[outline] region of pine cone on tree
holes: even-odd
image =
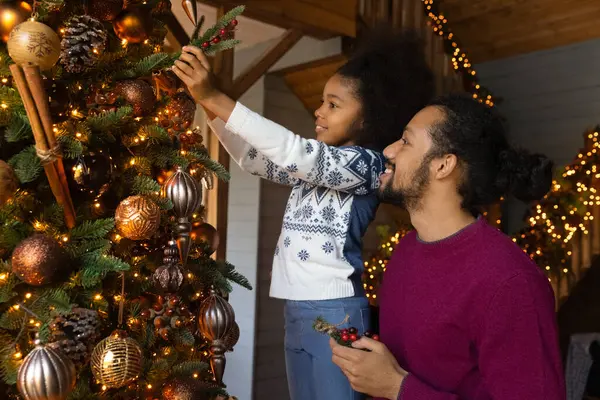
[[[67,72],[74,73],[80,73],[95,66],[104,50],[107,37],[107,33],[103,24],[99,21],[87,15],[73,17],[67,25],[66,31],[61,42],[61,62]]]
[[[56,316],[50,325],[51,334],[49,340],[49,346],[62,351],[79,367],[87,363],[94,347],[100,339],[100,321],[98,313],[93,310],[82,308],[73,308],[70,314]]]

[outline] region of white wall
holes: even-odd
[[[255,328],[257,292],[257,270],[260,188],[260,179],[242,171],[232,162],[230,167],[231,179],[229,187],[229,199],[227,241],[227,260],[236,266],[238,270],[248,278],[256,290],[250,291],[235,286],[230,298],[230,302],[234,308],[241,333],[240,339],[233,352],[227,354],[227,365],[224,379],[227,385],[227,390],[241,400],[251,400],[253,391],[255,348]],[[341,49],[341,40],[318,41],[310,38],[303,38],[272,68],[274,70],[340,53]],[[276,39],[252,47],[236,51],[234,70],[236,76],[257,57],[261,55]],[[251,109],[262,114],[264,106],[264,80],[262,78],[239,100]]]
[[[582,137],[585,130],[600,123],[600,39],[485,63],[477,66],[480,81],[504,100],[499,107],[505,113],[511,126],[511,138],[514,143],[534,151],[545,153],[559,165],[564,165],[572,161],[583,143]],[[518,212],[513,211],[510,216],[511,227],[517,227],[522,217],[522,207],[517,207]]]

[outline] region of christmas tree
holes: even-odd
[[[222,381],[226,352],[232,350],[240,334],[227,298],[233,282],[251,290],[249,282],[225,261],[212,259],[219,240],[215,229],[203,221],[202,193],[210,188],[213,177],[227,181],[229,172],[210,158],[199,130],[192,127],[196,106],[169,68],[180,55],[162,52],[167,30],[161,19],[170,11],[170,0],[39,0],[33,1],[0,1],[0,129],[0,372],[5,398],[44,399],[208,399],[227,395]],[[204,32],[192,2],[183,2],[191,19],[198,21],[190,43],[202,47],[208,55],[236,46],[233,33],[243,7],[237,7]]]

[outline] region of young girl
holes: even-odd
[[[285,342],[287,379],[292,400],[337,400],[362,399],[362,395],[353,391],[347,379],[332,362],[328,341],[312,329],[313,322],[319,315],[330,321],[342,321],[348,315],[347,326],[355,326],[361,333],[370,328],[370,313],[361,280],[363,270],[362,237],[374,217],[379,203],[376,193],[380,176],[385,169],[385,160],[381,151],[401,136],[404,127],[415,113],[425,106],[433,94],[433,77],[425,62],[420,44],[412,34],[399,34],[384,31],[373,34],[362,49],[331,77],[324,88],[322,106],[315,111],[317,140],[305,139],[251,111],[219,91],[214,85],[208,61],[200,49],[187,46],[173,70],[187,86],[193,98],[208,111],[211,127],[231,156],[244,170],[281,184],[293,186],[286,208],[281,234],[275,251],[270,292],[271,297],[285,299]]]

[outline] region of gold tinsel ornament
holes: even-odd
[[[68,357],[61,352],[40,344],[36,339],[36,346],[27,356],[19,368],[17,380],[17,388],[25,400],[66,400],[69,394],[74,389],[76,378],[76,373],[74,364]]]
[[[127,336],[126,332],[117,330],[108,337],[96,345],[92,354],[90,363],[93,374],[98,383],[104,385],[108,388],[120,388],[138,378],[142,371],[143,357],[142,350],[137,342],[133,339]]]
[[[123,200],[116,209],[115,216],[115,223],[122,236],[132,240],[140,240],[149,239],[158,230],[160,223],[160,210],[158,206],[147,197],[139,196],[131,196]]]

